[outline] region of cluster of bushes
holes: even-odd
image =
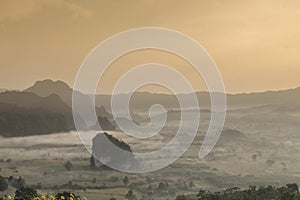
[[[11,200],[15,199],[20,200],[87,200],[85,197],[81,199],[81,197],[77,195],[73,194],[75,193],[65,192],[59,193],[54,196],[46,195],[42,194],[38,194],[37,190],[33,188],[26,186],[25,181],[22,177],[16,178],[15,178],[11,176],[9,178],[5,178],[2,176],[0,176],[0,192],[2,192],[2,196],[5,196],[4,200]],[[4,191],[6,191],[7,190],[9,185],[18,189],[16,189],[14,197],[8,195],[4,195]],[[73,190],[78,189],[82,189],[77,187],[79,186],[72,184],[70,181],[69,183],[64,186],[67,187]],[[0,200],[4,199],[0,197]]]
[[[228,200],[299,200],[300,198],[298,186],[298,185],[294,183],[292,184],[287,184],[286,186],[280,187],[275,187],[271,186],[263,187],[256,188],[255,186],[250,186],[249,189],[244,190],[240,190],[242,189],[236,187],[232,188],[222,191],[215,192],[211,192],[204,190],[200,190],[198,194],[197,193],[196,198],[191,196],[182,195],[176,196],[176,200]]]
[[[11,200],[15,199],[16,200],[87,200],[87,198],[85,197],[81,198],[81,197],[70,192],[64,192],[58,193],[55,195],[50,195],[38,194],[38,193],[35,189],[25,186],[27,187],[22,187],[16,190],[14,198],[10,196],[5,196],[5,200]]]
[[[12,176],[10,176],[7,180],[9,185],[10,185],[15,188],[20,188],[25,186],[26,185],[25,181],[26,180],[21,177],[17,178],[15,178]]]

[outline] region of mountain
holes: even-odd
[[[291,104],[300,105],[299,101],[300,97],[300,87],[297,88],[284,90],[276,91],[272,91],[260,92],[244,94],[229,94],[227,95],[228,101],[229,106],[235,107],[239,106],[243,107],[259,105],[278,104],[286,105]]]
[[[231,94],[227,94],[227,105],[228,109],[243,108],[248,108],[256,106],[269,105],[294,105],[300,107],[300,87],[286,90],[275,91],[271,91],[252,93]],[[132,95],[130,101],[130,105],[131,111],[136,112],[143,112],[147,111],[152,105],[156,104],[160,104],[168,110],[180,108],[178,101],[175,95],[167,94],[154,94],[146,92],[136,92],[132,94],[121,94],[117,95],[121,100],[126,99],[128,95]],[[207,109],[210,108],[210,94],[207,92],[195,92],[196,95],[199,102],[199,106],[203,109]],[[96,106],[103,105],[106,109],[110,110],[111,105],[110,101],[111,97],[104,95],[96,95]],[[182,97],[189,98],[192,94],[178,94]],[[118,109],[124,109],[121,105]]]
[[[232,94],[227,94],[227,105],[229,109],[240,108],[247,108],[255,106],[280,104],[283,105],[291,104],[300,105],[299,101],[300,97],[300,87],[286,90],[250,93]],[[134,92],[133,94],[118,94],[117,97],[125,100],[129,95],[131,96],[130,105],[131,112],[143,112],[148,110],[153,104],[160,104],[168,110],[181,108],[175,95],[169,94],[155,94],[147,92]],[[47,79],[48,80],[38,81],[31,87],[23,91],[31,92],[39,96],[44,97],[54,94],[58,95],[69,107],[72,107],[72,95],[73,89],[65,83],[61,81],[54,81]],[[96,94],[95,97],[96,110],[97,114],[105,117],[111,120],[113,119],[110,112],[111,108],[111,95],[100,94]],[[206,109],[210,107],[210,94],[207,92],[195,92],[200,105],[200,107]],[[91,101],[91,96],[78,92],[81,98],[89,98]],[[180,94],[180,96],[188,98],[191,94]],[[118,109],[125,109],[121,105]]]
[[[131,166],[135,166],[138,164],[133,153],[132,152],[131,146],[126,143],[123,141],[118,139],[113,136],[108,134],[105,132],[97,134],[93,139],[92,144],[92,151],[93,151],[91,159],[94,159],[95,166],[93,167],[109,167],[99,161],[101,157],[101,160],[106,160],[106,163],[111,163],[114,165],[119,164],[120,166],[125,164]],[[110,144],[106,142],[107,140],[111,142],[113,144],[119,148],[111,148]],[[122,149],[124,151],[122,151],[118,149]]]
[[[73,89],[65,83],[61,81],[55,81],[48,79],[44,80],[35,82],[34,85],[24,90],[24,92],[28,92],[33,93],[41,97],[46,97],[52,94],[58,95],[63,101],[66,104],[70,107],[72,107],[72,95]],[[162,102],[166,106],[170,105],[170,109],[171,108],[176,105],[177,99],[172,95],[144,93],[137,92],[133,94],[134,109],[140,110],[153,105],[153,102]],[[105,95],[99,94],[101,95],[95,95],[95,102],[97,107],[96,110],[97,114],[112,120],[112,115],[106,110],[108,109],[110,110],[111,99],[111,95]],[[90,96],[77,91],[75,92],[79,92],[80,98],[90,98]],[[122,94],[117,96],[123,98],[129,94]]]
[[[7,91],[0,94],[0,102],[2,106],[0,108],[1,115],[4,120],[12,126],[8,126],[2,125],[2,129],[4,126],[7,128],[1,132],[0,131],[0,135],[16,135],[18,130],[20,135],[28,135],[35,134],[35,129],[38,133],[38,130],[41,134],[45,133],[60,132],[66,131],[75,130],[75,126],[73,121],[73,117],[71,108],[62,101],[58,95],[52,94],[46,97],[41,97],[33,93],[12,91]],[[44,129],[40,128],[41,125]]]
[[[101,116],[102,117],[104,117],[108,119],[113,120],[113,118],[112,114],[108,112],[104,106],[100,106],[100,108],[97,107],[96,110],[97,114]]]
[[[300,93],[300,86],[299,88],[277,91],[270,91],[253,93],[227,94],[227,104],[229,109],[240,108],[247,108],[255,106],[280,104],[284,105],[291,104],[299,105]],[[180,108],[177,98],[171,94],[156,94],[145,92],[135,92],[132,94],[119,94],[115,96],[121,99],[126,99],[130,95],[131,95],[130,106],[131,111],[136,112],[143,112],[148,110],[153,104],[161,104],[168,110]],[[58,95],[68,106],[72,107],[72,95],[73,89],[65,83],[61,81],[53,81],[48,79],[46,80],[36,82],[33,86],[25,90],[27,92],[31,92],[37,94],[38,96],[45,97],[54,94]],[[111,95],[96,94],[95,97],[96,110],[97,114],[105,117],[111,120],[113,119],[110,112],[111,108]],[[210,94],[207,92],[196,92],[196,93],[200,106],[205,109],[210,107]],[[90,96],[79,92],[80,96],[83,98],[91,98]],[[180,96],[188,98],[189,94],[180,94]],[[125,109],[121,105],[118,109]]]
[[[33,93],[41,97],[47,97],[54,94],[60,97],[63,102],[70,107],[72,107],[72,102],[73,90],[70,86],[63,82],[58,80],[59,81],[55,81],[48,79],[44,80],[35,82],[34,85],[24,90],[24,92],[28,92]],[[101,115],[101,116],[111,120],[113,119],[112,115],[108,112],[106,111],[105,107],[103,107],[100,102],[98,106],[99,107],[95,107],[97,115]],[[76,91],[75,90],[81,99],[86,99],[91,102],[91,97],[78,91]]]
[[[69,114],[71,113],[71,109],[62,101],[58,95],[52,94],[46,97],[41,97],[33,93],[24,92],[10,91],[12,92],[7,91],[0,94],[0,103],[8,103],[17,105],[21,107],[28,108],[39,108],[53,112],[63,113],[64,114],[68,113]]]
[[[18,135],[17,131],[21,135],[41,133],[42,134],[64,131],[75,130],[75,126],[73,120],[72,107],[72,97],[73,89],[65,83],[61,81],[44,80],[36,82],[33,86],[27,89],[22,92],[18,91],[5,91],[0,93],[0,117],[2,121],[0,121],[0,135]],[[244,94],[227,94],[228,108],[233,112],[246,112],[252,116],[252,111],[258,112],[264,110],[271,112],[279,112],[281,113],[299,111],[300,107],[299,98],[300,100],[300,88],[286,90]],[[178,117],[180,113],[180,108],[176,96],[168,94],[155,94],[144,92],[134,92],[130,101],[130,112],[135,116],[139,112],[147,112],[150,107],[155,104],[161,104],[169,111],[168,116],[172,118]],[[115,129],[114,119],[110,111],[111,95],[96,95],[95,99],[97,107],[96,108],[99,123],[108,130]],[[203,110],[208,110],[210,103],[210,97],[208,92],[197,92],[196,95]],[[81,98],[88,98],[87,100],[91,101],[91,96],[78,92]],[[117,96],[122,99],[127,98],[129,94],[118,94]],[[183,97],[188,98],[190,94],[179,94]],[[122,110],[123,108],[121,104],[118,109]],[[120,119],[123,121],[128,119]],[[5,123],[9,124],[6,127]]]
[[[73,90],[65,83],[61,81],[55,81],[48,79],[41,81],[34,82],[36,83],[32,86],[24,90],[24,92],[28,92],[33,93],[41,97],[46,97],[51,95],[54,94],[58,95],[67,105],[71,105],[72,99],[72,94]]]
[[[39,134],[45,134],[57,132],[64,132],[74,130],[76,130],[73,118],[72,108],[65,103],[58,95],[54,94],[44,97],[39,96],[33,93],[12,91],[7,91],[0,94],[0,136],[23,136]],[[102,118],[98,118],[100,124],[105,126],[103,127],[110,130],[114,127],[106,117]],[[102,111],[109,117],[109,113],[105,113],[102,107]],[[83,120],[80,122],[84,123]]]

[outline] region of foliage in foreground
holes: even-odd
[[[292,183],[282,187],[276,187],[272,186],[262,187],[251,186],[247,189],[243,190],[237,187],[230,188],[222,191],[212,192],[205,190],[201,189],[198,194],[190,195],[180,195],[175,198],[175,200],[300,200],[300,197],[298,185],[296,183]],[[15,179],[9,178],[10,182],[16,183],[16,180],[24,184],[16,184],[20,187],[16,190],[14,198],[10,196],[5,196],[5,200],[65,200],[88,200],[84,197],[82,198],[70,192],[62,192],[52,196],[42,194],[38,194],[36,190],[25,185],[25,181],[20,177],[19,179]],[[5,191],[8,185],[7,184],[6,179],[0,176],[0,191]],[[129,190],[125,197],[126,199],[131,200],[135,200],[139,198],[133,193],[133,190]],[[164,190],[168,188],[168,184],[160,183],[158,187],[159,190]],[[130,179],[126,176],[123,180],[123,184],[127,185]],[[117,199],[111,196],[110,200],[115,200]],[[144,195],[142,198],[143,199],[147,198]]]
[[[58,193],[54,196],[50,195],[38,194],[36,190],[32,188],[28,187],[22,187],[15,191],[15,196],[14,198],[10,196],[6,196],[5,200],[11,200],[15,199],[20,200],[87,200],[87,198],[85,197],[81,198],[81,197],[74,194],[75,193],[68,192],[64,192]]]

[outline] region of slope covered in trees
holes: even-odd
[[[250,186],[249,189],[242,190],[236,187],[230,188],[223,191],[212,192],[201,189],[195,197],[191,195],[178,195],[175,200],[296,200],[300,199],[298,185],[294,183],[281,187],[275,187],[271,186],[261,187],[257,188],[256,186]]]
[[[46,134],[64,132],[76,130],[73,118],[72,108],[65,104],[58,95],[52,94],[46,97],[41,97],[33,93],[12,91],[0,93],[0,136],[10,137],[23,136]],[[98,120],[104,131],[105,130],[112,130],[115,128],[107,118],[99,116]],[[86,127],[86,129],[90,129],[93,127]],[[85,124],[83,119],[81,123]]]

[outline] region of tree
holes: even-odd
[[[146,181],[149,185],[152,181],[152,180],[148,175],[146,178]]]
[[[29,200],[33,199],[33,198],[38,196],[37,193],[37,191],[35,189],[27,187],[21,187],[20,189],[16,190],[15,194],[15,198],[21,198],[25,200]]]
[[[2,197],[3,195],[4,191],[8,189],[8,184],[4,177],[0,176],[0,190],[2,193]]]
[[[9,186],[10,184],[11,186],[16,188],[17,189],[22,188],[20,187],[25,187],[26,184],[25,179],[24,179],[20,176],[19,178],[15,178],[12,176],[11,175],[8,179]]]
[[[177,196],[175,200],[189,200],[189,198],[184,195],[181,195]]]
[[[190,189],[191,188],[195,186],[192,180],[191,182],[190,180],[189,185]]]
[[[117,199],[113,197],[113,195],[110,196],[112,197],[108,200],[117,200]]]
[[[161,182],[160,184],[159,182],[158,189],[158,190],[163,191],[163,190],[167,190],[167,185],[165,183]]]
[[[299,194],[299,192],[298,185],[295,183],[291,183],[293,184],[288,184],[286,185],[288,189],[290,192]]]
[[[68,161],[64,163],[64,167],[68,170],[66,171],[70,171],[73,166],[73,164],[69,161]]]
[[[125,176],[122,181],[123,181],[124,185],[126,185],[127,186],[129,182],[129,178],[126,176]]]
[[[129,190],[125,197],[126,199],[131,200],[136,200],[136,197],[132,190]]]
[[[98,180],[94,177],[92,181],[93,184],[94,182],[94,185],[97,181]]]
[[[95,168],[96,166],[95,160],[93,154],[90,159],[90,167]]]
[[[111,178],[110,178],[112,182],[118,182],[119,180],[120,179],[116,176],[111,176]]]

